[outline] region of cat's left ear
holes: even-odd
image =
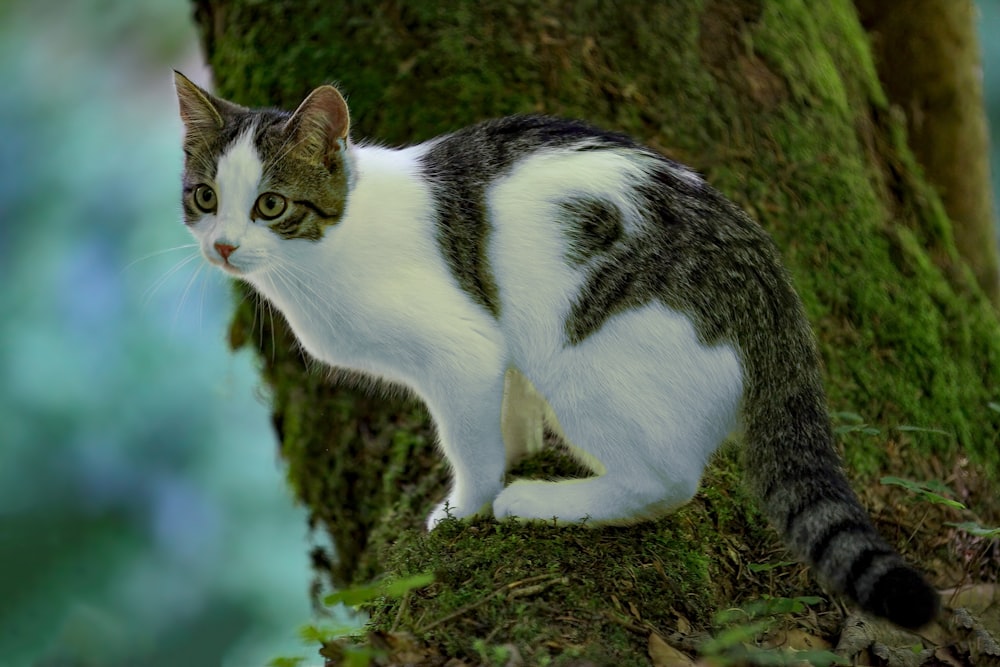
[[[313,158],[321,160],[329,168],[333,162],[330,157],[346,145],[349,129],[349,111],[345,100],[335,87],[325,85],[315,89],[300,105],[285,125],[286,131],[293,134],[294,140],[303,152]]]
[[[181,118],[188,132],[194,131],[198,133],[202,133],[221,130],[225,123],[223,118],[246,110],[233,103],[217,98],[195,84],[182,74],[175,70],[175,83],[179,104]]]

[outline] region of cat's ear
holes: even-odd
[[[349,114],[346,102],[336,88],[325,85],[315,89],[300,105],[285,125],[286,131],[292,134],[296,144],[302,152],[312,158],[320,160],[329,167],[332,162],[330,157],[346,145],[349,129]]]
[[[243,110],[242,107],[215,97],[192,82],[182,74],[175,70],[175,84],[179,102],[181,119],[188,131],[195,130],[203,132],[211,130],[216,131],[224,126],[224,116]]]

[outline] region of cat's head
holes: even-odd
[[[341,220],[349,191],[351,168],[348,147],[349,114],[345,101],[335,88],[325,85],[314,90],[293,113],[270,109],[249,109],[213,96],[179,73],[174,73],[184,131],[183,209],[185,222],[200,243],[201,251],[210,262],[237,276],[250,276],[293,260],[296,248],[319,242]]]

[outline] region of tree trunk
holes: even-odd
[[[879,0],[855,0],[863,23],[870,33],[878,71],[889,98],[905,115],[909,144],[931,183],[939,193],[954,227],[955,242],[959,253],[972,269],[978,282],[994,304],[1000,307],[1000,275],[988,152],[988,126],[983,103],[982,65],[975,30],[976,7],[972,0],[910,0],[904,6]],[[949,270],[953,268],[945,261],[942,268]]]
[[[951,481],[980,516],[996,516],[997,502],[990,483],[1000,472],[1000,414],[988,407],[1000,394],[1000,323],[969,271],[959,268],[944,275],[938,265],[962,267],[945,210],[922,176],[876,74],[870,46],[850,0],[675,0],[669,3],[518,0],[503,2],[367,2],[196,0],[196,17],[220,95],[244,104],[293,107],[317,84],[335,81],[350,101],[355,138],[409,144],[487,117],[530,111],[577,117],[636,136],[666,154],[693,166],[770,230],[782,250],[819,337],[832,412],[860,414],[879,434],[848,425],[840,439],[857,488],[886,533],[942,586],[954,584],[962,573],[940,521],[964,520],[951,513],[915,525],[925,509],[874,483],[880,473]],[[421,526],[427,511],[442,496],[448,480],[424,412],[412,401],[373,396],[308,365],[279,317],[261,316],[253,299],[238,305],[231,329],[232,345],[259,347],[262,376],[269,392],[290,482],[312,513],[312,524],[331,535],[337,554],[314,559],[337,587],[431,570],[436,582],[399,600],[380,599],[371,604],[374,630],[412,632],[422,656],[473,662],[501,659],[500,645],[514,645],[528,664],[575,657],[601,664],[647,664],[650,636],[708,627],[712,611],[762,595],[798,595],[817,590],[801,566],[780,565],[756,573],[747,566],[788,560],[741,487],[733,447],[724,451],[710,470],[695,501],[670,517],[629,528],[562,528],[491,521],[447,522],[428,537]],[[566,464],[551,453],[526,465],[523,474],[549,475]]]

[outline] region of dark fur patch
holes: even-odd
[[[576,265],[580,265],[600,254],[608,252],[623,237],[624,229],[621,211],[612,203],[598,198],[590,197],[578,197],[559,202],[561,212],[557,219],[562,226],[568,240],[567,260]]]
[[[808,560],[813,563],[820,563],[836,538],[845,533],[855,534],[872,535],[873,531],[871,526],[867,519],[861,520],[852,517],[825,526],[822,530],[812,537],[812,544],[809,550]]]
[[[872,566],[876,559],[888,556],[892,556],[898,559],[894,551],[883,545],[866,548],[856,554],[850,565],[849,571],[846,580],[846,585],[848,593],[855,597],[859,597],[856,582],[860,580]]]
[[[919,573],[904,565],[900,565],[887,572],[874,584],[866,606],[869,611],[885,617],[904,628],[917,629],[926,625],[936,617],[941,603],[936,592],[930,588]]]
[[[499,293],[486,254],[490,225],[486,209],[486,189],[498,178],[507,173],[515,162],[541,149],[563,147],[579,150],[597,150],[615,147],[634,147],[635,143],[626,136],[602,131],[580,122],[539,116],[516,116],[480,123],[436,140],[423,157],[422,165],[435,201],[438,241],[448,265],[460,287],[476,302],[496,317],[500,314]]]

